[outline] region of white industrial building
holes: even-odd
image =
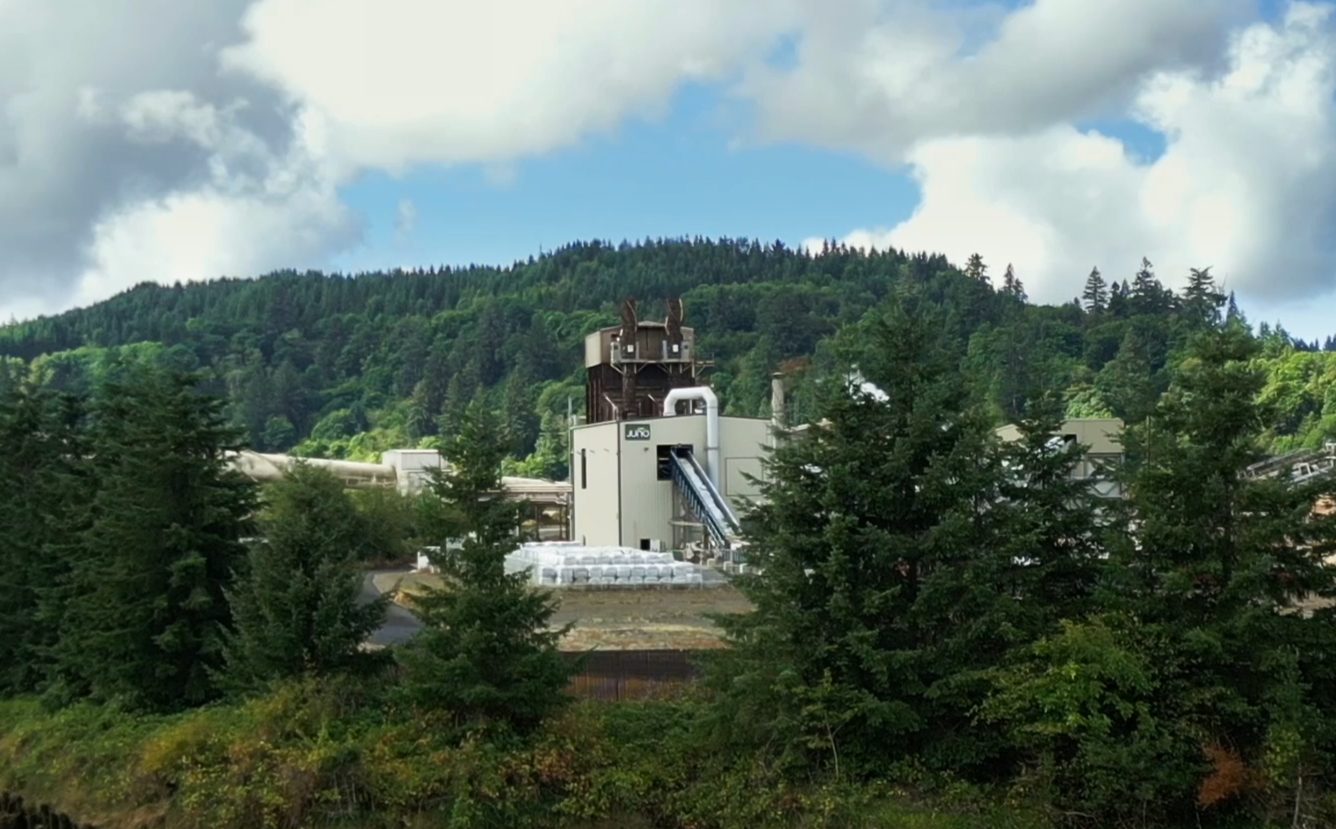
[[[582,544],[656,551],[682,551],[691,559],[732,558],[741,543],[738,517],[749,499],[758,496],[767,447],[773,446],[775,429],[767,419],[722,416],[716,395],[700,377],[710,364],[695,359],[695,330],[683,326],[681,301],[670,301],[665,322],[640,321],[634,299],[621,305],[622,325],[595,331],[585,339],[586,391],[585,420],[571,429],[572,540]]]
[[[666,413],[682,401],[692,412],[588,424],[573,428],[571,469],[574,525],[572,539],[593,546],[617,546],[653,550],[684,550],[692,547],[731,548],[738,542],[738,516],[746,509],[746,500],[760,496],[758,482],[764,479],[766,448],[774,445],[774,431],[771,420],[720,416],[714,392],[705,387],[673,389],[665,398]]]

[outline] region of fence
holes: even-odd
[[[669,694],[692,682],[700,676],[700,669],[697,663],[698,652],[683,650],[627,650],[623,651],[595,651],[583,654],[570,652],[567,657],[573,661],[584,659],[581,669],[571,680],[570,692],[578,696],[601,701],[616,701],[653,698]]]

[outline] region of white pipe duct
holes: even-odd
[[[312,458],[297,458],[280,454],[268,454],[244,450],[232,457],[231,464],[239,471],[255,480],[262,482],[272,482],[283,479],[297,462],[302,462],[314,467],[324,468],[342,480],[365,486],[392,486],[396,479],[396,469],[391,465]]]
[[[720,450],[720,421],[718,400],[711,388],[701,387],[678,388],[670,390],[664,401],[664,416],[675,416],[677,403],[686,400],[701,400],[705,402],[706,410],[706,472],[716,490],[719,490]]]

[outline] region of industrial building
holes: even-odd
[[[1072,478],[1090,481],[1096,495],[1104,497],[1122,497],[1121,485],[1109,478],[1107,471],[1123,459],[1123,450],[1121,442],[1124,424],[1119,418],[1078,418],[1065,421],[1060,430],[1054,437],[1066,444],[1076,443],[1087,447],[1085,455],[1072,471]],[[1021,439],[1021,431],[1015,424],[997,428],[996,433],[1003,441],[1015,441]]]
[[[781,434],[798,438],[806,427],[782,428],[785,388],[777,375],[772,384],[772,418],[724,416],[705,375],[711,364],[697,358],[695,330],[684,325],[681,301],[669,301],[665,321],[640,320],[635,300],[626,300],[621,307],[621,324],[590,333],[585,339],[586,415],[570,424],[570,480],[561,482],[507,477],[502,482],[508,496],[531,504],[530,527],[542,541],[566,540],[589,551],[612,547],[626,552],[679,553],[690,562],[730,565],[740,561],[744,544],[739,519],[750,501],[759,497],[766,474],[765,458]],[[350,487],[387,487],[406,493],[418,493],[443,460],[433,449],[385,452],[378,463],[310,459],[309,463],[329,469]],[[1055,437],[1089,446],[1088,454],[1073,474],[1091,480],[1100,494],[1117,497],[1120,493],[1101,471],[1122,457],[1120,419],[1069,419]],[[257,481],[282,478],[297,458],[243,451],[232,459],[233,465]],[[1002,426],[996,433],[1005,441],[1021,437],[1017,426]],[[570,566],[586,567],[582,559]]]
[[[383,452],[379,463],[297,457],[244,450],[229,456],[229,465],[254,481],[265,483],[281,480],[298,462],[329,471],[349,489],[394,489],[404,495],[417,495],[427,486],[433,473],[445,465],[439,451],[431,449],[406,449]],[[567,536],[570,524],[571,484],[566,482],[507,476],[502,478],[502,485],[508,497],[529,505],[525,520],[536,537],[543,539],[559,539]]]
[[[701,378],[708,364],[695,359],[695,330],[682,326],[681,302],[670,302],[666,322],[639,321],[634,299],[622,304],[622,324],[589,334],[585,343],[587,382],[585,420],[571,429],[572,539],[586,545],[684,551],[690,559],[731,559],[741,544],[738,516],[748,500],[759,495],[767,447],[774,446],[775,428],[769,419],[722,416],[716,395]]]

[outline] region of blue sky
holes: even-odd
[[[744,237],[797,245],[812,237],[840,239],[852,229],[873,224],[895,224],[910,217],[922,194],[906,168],[873,163],[854,154],[789,142],[774,144],[740,138],[736,104],[721,88],[695,85],[678,91],[665,118],[629,120],[613,133],[588,138],[580,146],[516,162],[502,174],[478,164],[416,171],[406,174],[370,173],[343,191],[344,200],[366,218],[365,243],[335,260],[335,268],[350,272],[413,265],[507,264],[567,242],[597,238],[615,241],[677,236]],[[1136,154],[1152,162],[1164,152],[1164,136],[1128,120],[1094,119],[1080,124],[1121,140]],[[397,232],[400,202],[408,200],[416,215],[408,233]]]
[[[631,119],[613,133],[589,138],[578,147],[515,163],[508,180],[498,181],[487,169],[473,165],[417,172],[401,177],[375,173],[345,191],[345,200],[369,218],[367,246],[343,257],[338,266],[351,270],[411,264],[503,264],[579,239],[639,240],[647,237],[726,236],[781,240],[793,246],[814,235],[838,238],[872,218],[894,221],[908,216],[919,198],[912,180],[849,155],[801,145],[738,146],[728,115],[730,103],[717,88],[694,86],[677,91],[668,116],[653,120]],[[416,208],[416,223],[405,239],[395,230],[399,204],[407,198]]]

